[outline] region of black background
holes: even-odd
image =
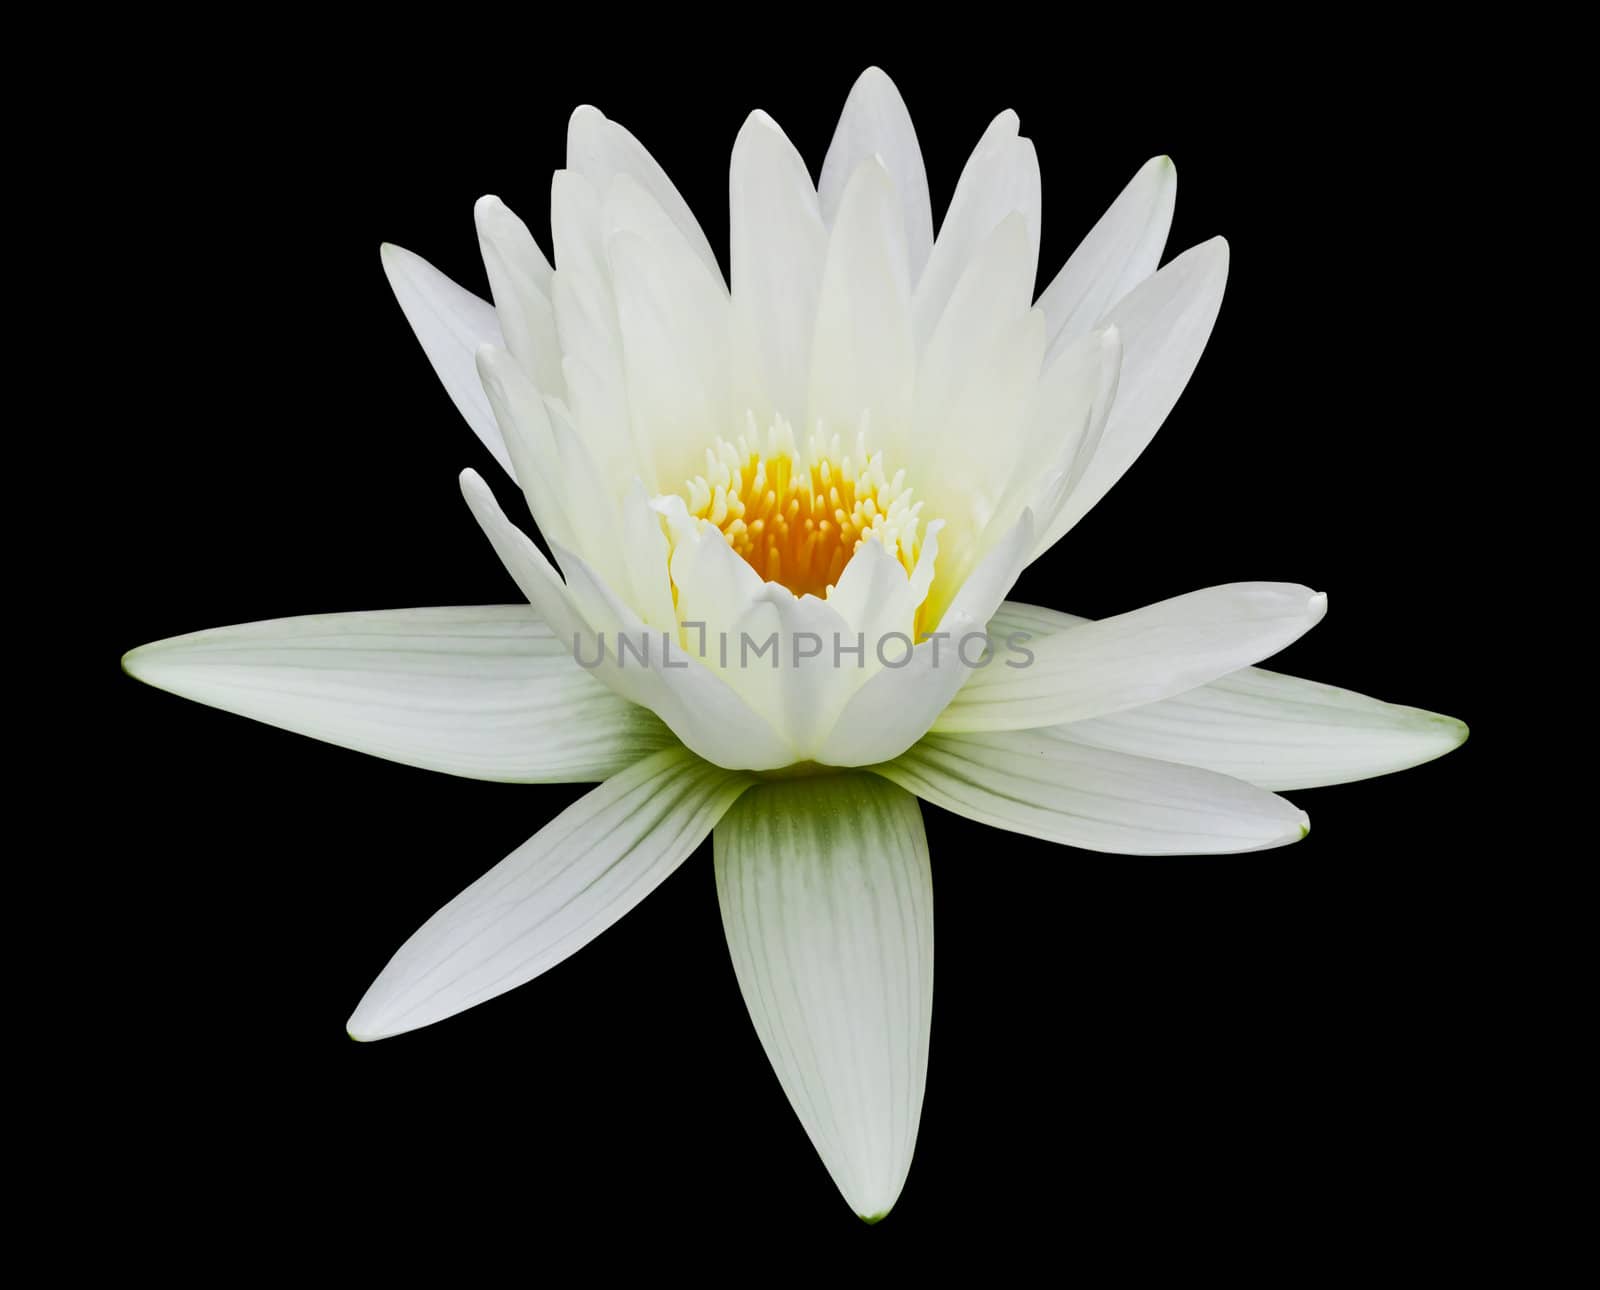
[[[1211,67],[1169,43],[1161,59],[1091,46],[1027,59],[914,55],[880,43],[815,59],[779,43],[758,56],[645,50],[574,58],[486,34],[459,63],[420,34],[364,54],[298,49],[247,75],[194,66],[142,81],[97,193],[137,262],[117,327],[121,417],[112,436],[114,624],[103,663],[147,639],[281,615],[517,598],[458,495],[458,470],[477,467],[516,516],[522,504],[450,405],[388,292],[377,246],[394,240],[486,295],[470,211],[477,196],[499,193],[548,246],[547,192],[572,107],[592,101],[650,146],[723,251],[728,149],[747,110],[770,110],[817,170],[850,82],[869,61],[885,65],[911,106],[940,212],[969,149],[997,110],[1014,106],[1039,150],[1045,194],[1041,287],[1144,159],[1169,152],[1181,176],[1169,254],[1222,232],[1233,246],[1226,303],[1200,369],[1154,444],[1099,507],[1024,578],[1013,597],[1099,617],[1232,579],[1302,581],[1330,594],[1329,617],[1272,666],[1466,719],[1475,737],[1447,759],[1382,780],[1291,794],[1314,820],[1305,843],[1252,856],[1150,860],[1064,850],[924,808],[934,855],[938,950],[931,1070],[916,1160],[898,1208],[869,1231],[844,1206],[790,1111],[747,1020],[722,940],[707,845],[636,912],[537,982],[429,1030],[371,1046],[351,1043],[342,1024],[369,982],[415,925],[584,790],[470,782],[389,765],[115,680],[117,901],[128,911],[129,946],[102,1000],[117,1039],[112,1102],[150,1208],[139,1237],[158,1246],[195,1225],[265,1254],[328,1233],[349,1253],[443,1242],[612,1257],[645,1222],[666,1225],[667,1252],[709,1255],[746,1233],[902,1260],[963,1232],[1072,1263],[1088,1249],[1134,1264],[1161,1253],[1244,1262],[1285,1236],[1311,1261],[1362,1264],[1380,1243],[1468,1239],[1451,1196],[1477,1160],[1463,1087],[1483,1054],[1471,1022],[1492,992],[1494,934],[1476,925],[1487,749],[1497,741],[1480,588],[1492,536],[1470,517],[1496,466],[1485,442],[1484,327],[1467,262],[1509,164],[1478,133],[1481,94],[1419,49],[1354,54],[1319,71],[1274,59]]]

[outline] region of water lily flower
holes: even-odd
[[[730,162],[731,287],[688,205],[636,137],[589,106],[575,111],[551,193],[552,266],[524,223],[494,196],[476,204],[476,227],[494,303],[457,286],[412,252],[385,245],[381,260],[400,305],[459,412],[523,493],[550,555],[506,517],[491,485],[470,469],[460,477],[467,503],[528,604],[310,616],[205,631],[140,647],[124,660],[131,675],[177,694],[350,748],[450,774],[510,782],[598,782],[404,942],[349,1017],[350,1035],[369,1041],[425,1027],[531,980],[593,939],[644,899],[710,836],[723,928],[750,1018],[802,1125],[850,1207],[873,1222],[892,1207],[908,1174],[923,1098],[932,1006],[933,912],[929,850],[917,798],[997,828],[1095,851],[1156,855],[1250,851],[1300,840],[1308,817],[1278,793],[1384,774],[1442,755],[1466,737],[1460,721],[1254,667],[1320,621],[1327,598],[1295,584],[1214,586],[1098,622],[1005,599],[1021,572],[1071,530],[1146,447],[1184,389],[1217,320],[1229,263],[1221,237],[1160,263],[1173,213],[1176,170],[1165,156],[1144,164],[1036,300],[1041,211],[1036,152],[1011,111],[995,117],[971,154],[935,237],[928,184],[909,113],[888,76],[869,69],[851,90],[817,182],[775,121],[756,111],[739,131]]]

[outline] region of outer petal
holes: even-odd
[[[914,284],[928,259],[933,240],[931,202],[923,159],[909,112],[895,85],[882,70],[873,66],[862,73],[851,90],[823,164],[818,189],[823,218],[831,227],[840,208],[846,185],[862,162],[876,156],[890,175],[902,216],[910,279]]]
[[[798,429],[805,412],[811,345],[827,239],[815,191],[803,160],[773,119],[759,110],[749,116],[734,145],[730,171],[730,255],[738,366],[736,405],[751,408],[761,428],[780,415]]]
[[[713,767],[678,747],[657,752],[598,786],[441,909],[405,943],[366,992],[346,1027],[359,1040],[385,1038],[437,1022],[533,979],[591,941],[644,899],[690,854],[750,782],[747,776]]]
[[[1387,774],[1437,758],[1459,746],[1469,734],[1464,722],[1437,713],[1386,703],[1347,690],[1251,667],[1174,698],[1109,716],[1048,729],[1084,744],[1208,768],[1273,790],[1319,787]]]
[[[1455,749],[1467,738],[1467,725],[1449,716],[1375,700],[1348,690],[1252,667],[1169,699],[1112,715],[1044,729],[1040,733],[1064,735],[1079,743],[1207,768],[1277,792],[1347,782],[1399,771]],[[990,622],[990,633],[999,641],[1015,630],[1037,638],[1079,626],[1091,620],[1009,601]]]
[[[385,243],[380,250],[383,266],[396,299],[450,397],[476,435],[514,479],[513,465],[476,372],[476,352],[482,344],[505,345],[494,307],[458,285],[421,258],[397,246]]]
[[[478,354],[478,373],[511,457],[515,472],[538,528],[551,539],[572,547],[586,548],[594,523],[610,509],[611,498],[598,486],[598,472],[582,443],[573,444],[571,433],[564,434],[560,443],[545,399],[522,368],[508,352],[485,345]],[[614,527],[604,535],[608,546],[613,541]]]
[[[1088,747],[1030,730],[991,735],[931,735],[893,762],[873,770],[930,802],[980,822],[1056,842],[1097,851],[1149,855],[1220,853],[1258,850],[1300,840],[1309,830],[1308,818],[1291,803],[1240,781],[1207,771]]]
[[[551,220],[557,267],[552,283],[552,303],[562,350],[563,376],[573,420],[581,426],[591,454],[620,491],[637,475],[652,483],[650,445],[641,442],[630,412],[620,330],[604,236],[605,224],[601,196],[582,174],[569,170],[555,172],[551,189]]]
[[[1172,221],[1176,190],[1176,171],[1169,157],[1159,156],[1144,165],[1091,230],[1037,301],[1047,316],[1050,345],[1066,344],[1089,331],[1120,299],[1156,271]]]
[[[1147,446],[1171,410],[1194,371],[1219,312],[1228,270],[1228,246],[1222,238],[1215,238],[1180,255],[1128,295],[1107,315],[1106,322],[1119,328],[1124,348],[1116,399],[1094,453],[1058,515],[1044,534],[1037,553],[1042,554],[1073,526],[1110,489]]]
[[[848,1204],[870,1223],[882,1218],[900,1195],[912,1157],[924,1094],[932,1003],[932,884],[926,840],[918,806],[911,796],[869,775],[856,774],[765,784],[752,789],[715,828],[714,847],[718,896],[735,972],[762,1046],[803,1126]]]
[[[561,402],[542,398],[516,363],[504,352],[485,346],[479,355],[479,372],[503,433],[534,519],[554,548],[582,552],[586,561],[655,627],[675,629],[662,535],[646,502],[643,483],[635,478],[628,493],[619,498],[590,452],[590,441],[578,432]]]
[[[351,749],[432,770],[481,779],[523,782],[581,782],[602,779],[673,740],[650,712],[620,699],[574,663],[566,647],[527,605],[396,610],[288,618],[198,632],[143,646],[126,655],[122,664],[134,677],[172,693]]]
[[[1214,680],[1280,650],[1320,621],[1326,610],[1326,596],[1295,584],[1237,583],[1194,592],[1031,643],[1032,663],[999,662],[974,673],[933,727],[943,733],[1026,729],[1100,716],[1164,699]]]
[[[524,222],[493,195],[479,199],[474,211],[481,251],[495,303],[497,318],[508,349],[542,392],[558,398],[566,397],[560,348],[551,298],[552,269]]]
[[[861,164],[842,198],[829,242],[812,348],[807,431],[820,422],[849,439],[866,418],[873,446],[889,448],[891,460],[902,460],[901,449],[910,439],[915,365],[910,319],[910,288],[905,266],[904,232],[889,175],[880,162],[870,158]]]
[[[687,244],[716,280],[721,281],[721,268],[697,220],[681,195],[645,147],[624,127],[608,119],[593,106],[577,107],[569,121],[567,144],[567,167],[585,177],[597,193],[604,195],[616,177],[625,176],[645,190],[680,231]]]
[[[641,455],[656,465],[655,480],[664,488],[678,489],[700,466],[708,435],[729,427],[729,298],[719,277],[711,277],[678,237],[650,239],[634,228],[646,222],[649,199],[626,180],[618,180],[606,207],[607,218],[616,222],[607,239],[632,417]]]
[[[1036,247],[1030,247],[1025,221],[1016,212],[1001,220],[978,249],[950,299],[950,305],[924,349],[917,374],[915,459],[920,466],[918,489],[962,546],[986,525],[1022,449],[1027,412],[1037,390],[1044,351],[1044,318],[1029,308]]]
[[[1059,354],[1037,385],[1024,441],[1007,488],[990,521],[989,531],[994,533],[996,525],[1009,525],[1022,505],[1033,505],[1043,527],[1049,525],[1091,460],[1114,404],[1122,353],[1120,332],[1113,326],[1085,334]],[[1059,493],[1054,509],[1041,506],[1045,495]]]
[[[1031,141],[1017,136],[1018,119],[1014,111],[1006,110],[991,123],[964,168],[925,269],[918,281],[913,304],[914,326],[919,348],[931,337],[969,263],[992,232],[1009,214],[1021,212],[1027,232],[1030,266],[1027,276],[1030,290],[1036,271],[1040,231],[1041,189],[1037,157]]]

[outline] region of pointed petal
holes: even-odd
[[[1049,729],[1085,744],[1212,769],[1263,787],[1281,791],[1349,782],[1405,769],[1448,753],[1467,739],[1467,725],[1448,716],[1379,701],[1347,690],[1251,667],[1179,696],[1109,716]]]
[[[980,822],[1051,841],[1096,851],[1145,855],[1225,853],[1264,849],[1300,840],[1310,828],[1306,815],[1284,799],[1234,779],[1203,770],[1093,748],[1033,730],[986,735],[931,735],[891,763],[873,768],[875,772],[934,804]]]
[[[514,471],[538,528],[550,538],[571,546],[578,545],[578,525],[584,518],[581,507],[594,504],[593,494],[572,497],[563,478],[562,457],[545,400],[519,363],[506,351],[486,345],[478,351],[478,373],[512,460]]]
[[[1045,729],[1046,733],[1059,731],[1080,743],[1207,768],[1274,791],[1319,787],[1392,773],[1434,759],[1461,745],[1469,735],[1466,723],[1442,714],[1373,699],[1353,691],[1249,666],[1175,697],[1110,715]],[[1007,602],[990,621],[989,632],[999,642],[1015,631],[1037,640],[1093,621],[1021,602]]]
[[[670,734],[649,711],[620,699],[574,663],[566,647],[528,606],[513,605],[332,614],[266,621],[193,633],[139,647],[123,659],[125,670],[142,681],[184,697],[335,744],[410,765],[473,778],[517,782],[582,782],[602,779],[671,741]]]
[[[565,398],[562,358],[550,296],[553,270],[524,222],[492,194],[479,199],[474,211],[481,252],[493,295],[498,321],[508,349],[542,393],[559,398]]]
[[[1041,188],[1037,158],[1032,141],[1017,136],[1018,119],[1014,111],[1006,110],[991,123],[963,169],[925,269],[918,281],[913,303],[914,328],[919,348],[924,347],[945,313],[953,292],[973,259],[993,231],[1009,215],[1020,211],[1026,228],[1030,267],[1026,270],[1030,296],[1037,269],[1041,210]]]
[[[612,270],[630,408],[642,454],[647,449],[661,488],[679,489],[702,461],[708,435],[729,424],[729,363],[730,305],[719,279],[714,282],[685,249],[652,245],[637,233],[619,230],[608,235],[607,248]]]
[[[1048,549],[1103,497],[1151,442],[1193,374],[1220,310],[1228,269],[1228,245],[1222,238],[1215,238],[1180,255],[1129,294],[1107,316],[1106,321],[1119,329],[1124,347],[1116,398],[1094,454],[1038,547],[1039,554]]]
[[[735,141],[730,170],[730,253],[736,341],[741,376],[736,405],[751,408],[761,429],[780,415],[799,430],[805,413],[811,346],[827,240],[815,190],[803,160],[773,119],[759,110],[750,115]]]
[[[470,469],[462,472],[459,481],[465,500],[506,570],[542,620],[550,625],[557,639],[564,644],[580,641],[587,645],[593,637],[593,630],[576,608],[562,579],[533,541],[506,517],[490,489],[480,475]]]
[[[1046,312],[1050,345],[1067,344],[1092,329],[1119,300],[1156,271],[1172,221],[1176,189],[1176,170],[1169,157],[1162,156],[1151,159],[1141,168],[1084,239],[1039,298],[1038,305]]]
[[[701,468],[709,427],[725,427],[731,421],[729,340],[731,313],[729,294],[719,272],[709,271],[649,191],[626,175],[616,176],[600,208],[635,439],[640,459],[653,469],[651,492],[680,487]]]
[[[1023,506],[1033,507],[1041,529],[1050,525],[1092,457],[1114,403],[1121,362],[1121,336],[1113,325],[1088,333],[1060,353],[1038,383],[1012,476],[987,525],[988,534],[1004,530]]]
[[[1279,651],[1321,620],[1326,610],[1326,596],[1295,584],[1235,583],[1194,592],[1029,643],[1032,662],[999,661],[973,674],[933,727],[940,732],[1016,730],[1087,719],[1171,697],[1212,681]]]
[[[557,269],[552,280],[552,304],[562,351],[563,378],[568,392],[566,402],[604,476],[622,488],[637,475],[654,485],[650,450],[637,431],[627,397],[621,335],[604,235],[605,224],[601,196],[582,174],[567,169],[552,176],[551,217]]]
[[[947,520],[956,549],[965,549],[987,524],[1022,449],[1028,410],[1038,388],[1044,349],[1044,316],[1030,309],[1034,254],[1022,216],[1014,213],[1001,220],[978,249],[950,299],[949,308],[925,346],[918,365],[914,457],[922,466],[917,486],[932,512]]]
[[[714,831],[714,854],[719,903],[737,979],[763,1048],[811,1141],[848,1204],[869,1222],[882,1218],[899,1196],[911,1162],[925,1089],[932,1000],[933,935],[931,871],[922,820],[914,798],[872,776],[857,773],[758,785],[733,807]]]
[[[1199,766],[1275,791],[1317,787],[1392,773],[1434,759],[1461,745],[1469,735],[1466,724],[1449,716],[1374,699],[1353,691],[1249,666],[1175,697],[1110,715],[1043,729],[1042,733],[1061,732],[1076,741],[1126,753]],[[1016,631],[1035,639],[1078,627],[1092,620],[1018,602],[1006,602],[990,621],[989,634],[999,643]]]
[[[696,218],[661,166],[627,129],[609,119],[591,105],[577,107],[569,121],[567,144],[567,167],[584,176],[602,197],[617,176],[625,176],[644,189],[680,231],[686,244],[718,282],[722,281],[722,270]]]
[[[359,1041],[385,1038],[437,1022],[528,982],[583,947],[642,901],[692,853],[750,781],[745,775],[712,767],[679,747],[656,752],[592,790],[435,914],[402,946],[365,994],[346,1026]]]
[[[514,475],[511,460],[476,372],[476,352],[482,344],[505,345],[493,306],[461,287],[415,254],[388,243],[381,247],[382,264],[396,299],[450,397],[475,434],[509,473]]]
[[[818,186],[822,217],[830,227],[835,221],[848,182],[862,162],[876,156],[890,175],[904,228],[910,282],[915,283],[928,259],[933,241],[931,202],[923,159],[909,112],[895,85],[881,69],[873,66],[862,73],[851,90],[824,161]]]
[[[896,449],[910,440],[915,367],[910,318],[910,287],[905,268],[904,234],[889,175],[879,162],[871,158],[861,164],[843,196],[829,242],[811,356],[808,432],[820,423],[850,439],[866,418],[874,447],[889,448],[891,461],[903,459]]]

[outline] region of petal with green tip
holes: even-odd
[[[1443,714],[1386,702],[1333,686],[1250,666],[1170,699],[1054,728],[1079,743],[1209,769],[1275,791],[1317,787],[1389,774],[1437,758],[1463,744],[1469,732],[1465,723]],[[1016,602],[1007,602],[990,622],[989,632],[998,641],[1018,630],[1038,639],[1080,627],[1091,620]]]
[[[715,828],[714,847],[718,897],[736,976],[760,1041],[798,1117],[847,1203],[869,1223],[882,1219],[900,1195],[912,1157],[925,1087],[932,998],[933,936],[931,871],[921,813],[913,796],[870,774],[853,773],[761,784],[747,792]]]

